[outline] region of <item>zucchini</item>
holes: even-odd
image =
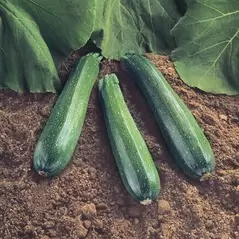
[[[82,57],[77,65],[70,75],[58,99],[57,100],[49,118],[39,138],[34,152],[33,167],[41,176],[56,176],[67,166],[73,154],[79,138],[86,115],[89,98],[95,81],[99,72],[99,64],[101,57],[96,53],[91,53]]]
[[[160,182],[158,172],[150,154],[146,144],[135,123],[124,100],[124,98],[119,85],[118,79],[114,73],[110,75],[107,75],[99,81],[99,89],[101,102],[104,113],[104,117],[111,146],[121,178],[127,190],[135,200],[139,201],[143,204],[151,203],[151,201],[157,198],[160,188]]]
[[[145,57],[141,55],[133,53],[126,53],[121,59],[121,64],[124,69],[134,80],[141,90],[152,109],[154,115],[164,138],[170,149],[175,160],[184,173],[193,178],[198,179],[204,175],[213,171],[215,167],[215,161],[213,152],[209,142],[191,112],[180,98],[171,87],[158,69]]]

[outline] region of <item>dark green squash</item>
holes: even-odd
[[[99,85],[100,97],[109,138],[112,150],[121,176],[123,182],[126,188],[135,200],[139,201],[143,204],[147,204],[158,197],[160,187],[160,182],[158,172],[150,154],[146,144],[135,123],[124,100],[124,98],[119,85],[118,79],[115,74],[106,75],[101,81],[100,79]]]
[[[121,63],[126,72],[128,73],[140,88],[151,108],[159,127],[174,158],[183,171],[192,178],[201,178],[204,174],[212,172],[215,167],[215,161],[213,152],[209,142],[191,112],[185,104],[171,87],[159,70],[145,57],[141,55],[133,53],[127,53],[121,59]]]
[[[44,128],[36,145],[33,162],[34,169],[42,176],[54,176],[59,174],[67,165],[70,162],[82,130],[87,110],[90,94],[99,72],[99,64],[101,57],[96,53],[90,54],[83,56],[71,74],[58,99]]]

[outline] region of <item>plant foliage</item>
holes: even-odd
[[[239,0],[223,1],[217,0],[211,1],[207,0],[198,0],[189,5],[189,8],[184,17],[180,19],[176,26],[173,28],[172,33],[176,40],[177,48],[173,51],[172,56],[177,70],[181,78],[190,86],[199,88],[204,91],[216,93],[223,93],[231,95],[239,93],[239,7]]]
[[[219,0],[137,0],[133,1],[123,0],[50,0],[0,0],[0,88],[7,88],[17,91],[43,92],[47,91],[54,92],[62,89],[62,85],[57,73],[57,68],[62,61],[72,50],[81,48],[89,41],[94,43],[101,50],[104,57],[118,59],[126,52],[131,51],[139,53],[150,52],[171,55],[181,79],[190,86],[195,87],[208,92],[230,94],[239,94],[239,4],[238,0],[223,1]]]

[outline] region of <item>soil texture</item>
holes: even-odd
[[[169,57],[149,54],[147,56],[163,73],[174,89],[187,105],[204,131],[212,146],[216,159],[216,171],[209,177],[200,182],[191,180],[184,175],[175,163],[165,144],[149,107],[140,91],[130,78],[122,71],[118,62],[111,60],[104,60],[101,65],[100,77],[113,72],[117,74],[128,106],[136,122],[148,145],[156,164],[159,168],[162,187],[158,200],[152,204],[147,206],[140,205],[132,200],[122,184],[112,153],[108,139],[98,95],[98,84],[96,83],[92,92],[88,108],[87,115],[80,139],[70,164],[58,177],[50,179],[38,177],[32,168],[33,153],[35,144],[49,116],[58,95],[50,93],[38,94],[26,93],[22,94],[6,90],[0,90],[0,238],[5,239],[74,239],[78,238],[99,239],[147,239],[234,239],[239,238],[239,97],[207,94],[195,89],[190,88],[184,84],[177,74]],[[76,51],[66,64],[61,67],[60,74],[62,79],[66,80],[71,68],[79,55]]]

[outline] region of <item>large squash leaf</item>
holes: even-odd
[[[0,17],[0,81],[1,83],[1,78],[2,78],[4,73],[3,62],[4,51],[3,46],[3,36],[4,28],[1,16]]]
[[[156,52],[169,54],[175,46],[174,40],[170,33],[170,31],[180,17],[180,14],[174,1],[175,0],[137,0],[133,1],[125,0],[103,0],[98,2],[98,27],[94,33],[92,38],[99,48],[101,48],[104,56],[110,58],[118,58],[128,51],[133,51],[141,53],[144,52]]]
[[[62,57],[62,55],[66,55],[73,50],[82,47],[89,39],[94,28],[96,12],[96,0],[50,0],[0,0],[0,88],[9,88],[16,91],[23,91],[27,90],[33,92],[42,92],[47,91],[54,92],[62,87],[58,76],[56,67],[52,58],[51,52],[55,52],[54,56]],[[59,60],[55,58],[55,63]]]
[[[188,9],[185,16],[177,24],[173,29],[172,33],[176,40],[178,47],[174,50],[172,55],[176,68],[182,79],[184,81],[189,85],[200,89],[207,92],[218,93],[223,93],[231,95],[239,93],[239,8],[239,1],[237,0],[224,1],[218,0],[197,0],[193,1],[189,1]]]

